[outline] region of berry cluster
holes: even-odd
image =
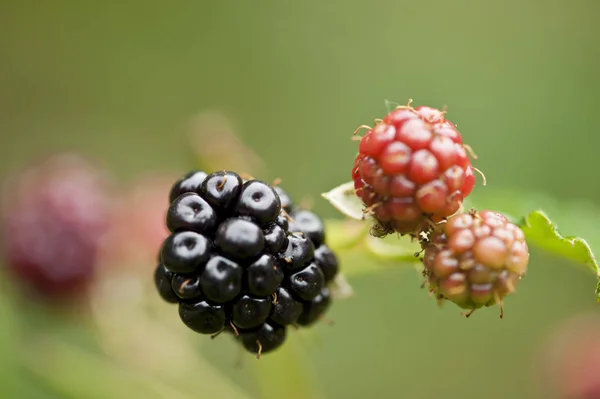
[[[416,234],[431,222],[438,222],[458,211],[463,201],[472,191],[475,180],[472,167],[466,150],[470,147],[463,145],[461,135],[454,124],[445,118],[445,113],[433,108],[422,106],[413,109],[410,105],[399,107],[390,113],[360,139],[359,153],[355,160],[352,175],[357,195],[377,221],[381,236],[394,231],[403,234]]]
[[[179,304],[179,314],[184,324],[198,333],[215,335],[223,331],[232,332],[247,350],[258,355],[274,350],[285,342],[288,325],[307,326],[317,321],[329,307],[331,299],[328,285],[338,273],[337,256],[324,244],[325,233],[322,221],[312,212],[296,209],[289,197],[282,189],[254,179],[243,181],[239,175],[230,171],[222,171],[209,174],[195,170],[175,183],[170,192],[170,204],[165,221],[171,234],[163,243],[155,276],[157,290],[165,301]]]
[[[528,247],[522,230],[514,224],[509,222],[506,217],[498,213],[486,210],[478,212],[474,211],[453,216],[448,221],[437,226],[430,236],[430,241],[425,246],[423,262],[425,267],[424,272],[432,292],[441,300],[449,300],[461,307],[473,311],[483,306],[500,305],[502,318],[502,299],[515,290],[517,283],[525,273],[529,258]]]
[[[445,111],[425,106],[413,108],[410,103],[406,106],[399,106],[373,127],[362,126],[357,129],[368,128],[368,132],[360,138],[359,153],[355,158],[352,173],[355,192],[365,206],[364,213],[371,215],[375,222],[371,230],[372,236],[381,237],[395,231],[419,240],[423,249],[424,276],[431,292],[441,301],[448,300],[471,312],[483,306],[499,305],[503,316],[503,298],[515,290],[517,283],[525,274],[529,258],[528,247],[522,230],[503,216],[491,211],[460,213],[463,201],[472,191],[475,182],[474,171],[479,171],[472,166],[468,155],[474,156],[469,146],[463,143],[461,135],[454,124],[446,118]]]

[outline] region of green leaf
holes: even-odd
[[[356,196],[355,192],[354,183],[352,182],[345,183],[321,195],[328,201],[339,211],[346,216],[356,220],[365,220],[368,218],[363,211],[364,210],[364,206],[361,200]]]
[[[583,265],[600,278],[600,269],[593,253],[587,242],[582,238],[571,236],[563,236],[559,231],[556,224],[542,210],[537,210],[528,214],[519,224],[526,236],[528,242],[553,253],[572,260]]]

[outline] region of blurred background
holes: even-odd
[[[600,90],[600,28],[596,23],[600,3],[592,0],[473,1],[272,1],[84,2],[69,0],[38,2],[6,0],[0,3],[0,176],[4,178],[41,155],[72,150],[95,160],[113,177],[123,216],[135,208],[137,221],[120,217],[123,238],[104,260],[91,302],[69,311],[57,311],[25,302],[4,273],[0,303],[0,396],[8,398],[198,397],[212,391],[213,397],[315,397],[332,398],[561,398],[555,374],[544,374],[551,340],[559,327],[582,314],[598,317],[592,276],[532,248],[529,274],[519,285],[518,293],[506,299],[506,318],[500,321],[496,308],[478,312],[467,321],[451,303],[441,309],[419,287],[421,280],[413,268],[394,265],[379,272],[349,276],[356,296],[335,303],[328,314],[335,325],[320,324],[304,337],[294,337],[287,348],[257,361],[249,355],[236,367],[237,348],[226,338],[211,340],[183,330],[174,308],[159,301],[150,286],[160,228],[144,242],[140,233],[161,223],[170,183],[209,155],[238,148],[235,142],[211,148],[222,129],[234,132],[255,154],[239,164],[265,181],[279,177],[294,198],[313,198],[315,211],[327,218],[341,217],[319,194],[348,180],[357,145],[349,139],[357,126],[386,115],[385,100],[448,108],[448,115],[480,158],[473,163],[487,174],[487,188],[478,183],[472,197],[481,207],[514,208],[523,202],[534,207],[547,203],[566,235],[590,232],[585,238],[599,243],[596,221],[600,181],[597,177],[597,94]],[[344,263],[374,262],[362,256],[341,256]],[[277,366],[285,357],[288,367],[285,376]]]

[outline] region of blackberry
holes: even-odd
[[[185,193],[178,197],[170,206],[167,213],[166,226],[172,232],[180,230],[189,230],[201,233],[209,233],[213,231],[217,223],[217,214],[209,204],[197,194],[193,193]]]
[[[277,216],[275,224],[276,223],[279,226],[286,231],[289,230],[289,219],[287,214],[282,212]]]
[[[288,244],[285,250],[280,257],[283,261],[281,264],[285,270],[292,272],[304,267],[314,256],[314,245],[306,236],[292,233],[288,235]]]
[[[202,300],[194,303],[186,302],[180,302],[179,307],[179,314],[181,319],[186,326],[195,331],[202,334],[214,334],[223,330],[227,319],[224,306],[212,304],[206,301]]]
[[[357,195],[379,223],[383,235],[395,231],[400,233],[417,235],[433,222],[438,222],[457,212],[463,201],[471,192],[475,183],[472,165],[467,155],[468,146],[463,145],[461,136],[453,123],[446,119],[445,113],[430,107],[418,107],[402,106],[391,112],[379,123],[361,138],[358,155],[355,160],[352,175]]]
[[[289,230],[293,232],[301,232],[307,235],[312,242],[315,248],[317,248],[325,241],[325,229],[322,221],[315,213],[305,210],[300,210],[291,214],[292,221],[289,226]]]
[[[236,207],[236,212],[240,215],[248,216],[256,220],[259,225],[266,226],[275,221],[281,210],[281,202],[279,197],[273,187],[261,181],[255,180],[251,180],[243,184]]]
[[[219,227],[216,234],[215,241],[217,247],[223,254],[232,258],[241,260],[255,257],[264,249],[265,243],[264,234],[257,225],[249,221],[238,218],[231,218],[222,223]]]
[[[329,307],[331,303],[331,299],[330,292],[327,288],[322,288],[318,295],[316,296],[309,302],[304,303],[303,309],[296,323],[302,326],[307,326],[311,325],[317,321],[326,311]]]
[[[291,211],[291,217],[292,221],[289,225],[290,231],[306,235],[313,245],[313,252],[314,260],[322,270],[326,283],[333,281],[338,274],[339,268],[337,256],[328,248],[325,242],[326,236],[324,224],[320,217],[314,213],[309,211],[295,208],[288,196],[288,206]],[[294,249],[298,252],[298,248],[290,248],[288,255],[288,259],[292,260],[288,266],[288,269],[295,270],[294,265]],[[297,241],[296,246],[301,246]],[[281,190],[286,196],[285,192]]]
[[[189,231],[182,231],[170,235],[163,243],[161,257],[163,264],[171,271],[177,273],[191,273],[201,268],[209,259],[211,250],[211,243],[206,237],[195,232]]]
[[[514,224],[509,222],[506,217],[498,213],[486,210],[478,212],[474,211],[454,216],[445,223],[437,227],[431,235],[430,242],[426,244],[423,260],[425,268],[424,273],[427,278],[431,291],[435,293],[440,300],[450,300],[462,308],[471,310],[470,314],[475,310],[484,306],[499,305],[503,316],[502,299],[514,291],[518,282],[526,272],[529,256],[528,247],[522,230]]]
[[[156,288],[159,294],[164,301],[171,303],[177,303],[179,299],[172,286],[173,273],[168,270],[164,265],[158,264],[155,270],[154,276],[154,280]]]
[[[288,195],[286,191],[279,186],[277,186],[274,188],[280,199],[281,207],[282,209],[288,213],[292,213],[294,209],[294,205],[292,201],[290,196]]]
[[[313,262],[303,269],[289,276],[289,287],[295,295],[296,294],[300,299],[307,301],[314,299],[325,285],[325,279],[322,271],[319,266]]]
[[[202,293],[200,287],[200,280],[198,276],[191,276],[176,274],[172,276],[171,283],[171,287],[176,296],[182,299],[193,299],[201,297]]]
[[[240,294],[242,287],[242,283],[243,269],[236,263],[222,256],[214,256],[206,265],[205,269],[200,276],[200,286],[205,297],[210,300],[217,303],[225,303],[233,299]]]
[[[275,292],[282,282],[284,278],[283,270],[278,266],[276,260],[272,255],[264,254],[259,259],[248,266],[245,271],[246,286],[249,293],[258,296],[270,296]]]
[[[283,227],[277,224],[274,224],[264,231],[264,237],[266,249],[271,253],[276,253],[280,252],[283,248],[287,247],[288,242],[288,238],[286,232]]]
[[[337,276],[339,270],[339,266],[337,257],[330,248],[323,244],[317,248],[314,253],[314,260],[320,267],[323,272],[326,284],[331,281]]]
[[[242,180],[240,176],[234,172],[224,171],[222,172],[216,172],[208,175],[202,184],[200,189],[200,193],[208,203],[215,207],[220,212],[227,212],[237,200],[242,186]]]
[[[271,311],[272,303],[271,298],[260,298],[244,295],[232,305],[232,322],[238,327],[242,329],[250,329],[258,326],[267,320]]]
[[[295,323],[303,312],[303,303],[295,299],[289,291],[289,290],[283,287],[279,287],[276,292],[276,297],[277,299],[273,307],[273,311],[271,315],[271,320],[276,323],[283,326]]]
[[[284,343],[287,336],[286,327],[280,326],[274,323],[265,322],[259,327],[257,329],[246,332],[242,332],[241,336],[244,348],[251,353],[256,353],[258,358],[262,354],[270,352],[278,348]]]
[[[176,182],[171,191],[172,200],[167,213],[166,224],[171,234],[163,242],[155,275],[156,287],[161,297],[167,302],[179,304],[179,314],[184,325],[201,334],[215,334],[225,331],[233,333],[244,348],[259,355],[274,350],[285,342],[288,325],[309,325],[318,320],[329,306],[328,284],[338,273],[337,257],[325,244],[325,229],[322,221],[315,213],[295,207],[291,199],[282,189],[254,179],[243,181],[238,174],[230,171],[220,171],[206,175],[196,171]]]
[[[169,194],[169,203],[172,203],[176,198],[185,193],[192,192],[197,192],[207,176],[206,172],[200,171],[192,171],[177,181],[172,187]]]

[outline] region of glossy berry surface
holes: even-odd
[[[273,294],[281,284],[284,278],[284,272],[278,265],[276,259],[271,255],[263,254],[260,258],[248,266],[245,270],[245,283],[249,293],[256,296],[269,296]]]
[[[206,237],[195,232],[189,231],[182,231],[170,235],[164,242],[162,248],[161,257],[162,261],[166,268],[175,273],[190,273],[196,271],[207,262],[210,256],[211,248],[211,243]]]
[[[288,242],[287,233],[285,229],[277,224],[273,224],[264,231],[264,235],[265,245],[266,249],[271,253],[278,253],[283,249],[287,247]]]
[[[322,271],[316,263],[312,263],[303,269],[293,274],[289,278],[289,286],[292,292],[298,297],[303,300],[310,301],[316,297],[325,285],[325,279]]]
[[[179,300],[179,298],[172,288],[172,281],[174,274],[167,269],[164,265],[160,264],[155,268],[154,276],[154,280],[155,286],[161,298],[165,301],[169,303],[177,303]]]
[[[271,320],[278,324],[283,326],[295,323],[303,311],[303,303],[295,299],[287,288],[281,287],[277,289],[276,294],[277,300],[273,306],[273,310],[271,316]]]
[[[323,244],[315,250],[314,255],[314,260],[320,267],[323,272],[326,283],[332,281],[337,275],[339,271],[339,263],[336,255],[330,248]]]
[[[171,285],[172,289],[176,296],[182,299],[193,299],[201,297],[202,293],[200,287],[200,280],[198,276],[193,275],[191,276],[175,274],[171,280]]]
[[[261,298],[244,295],[232,305],[232,322],[239,328],[244,329],[248,329],[256,327],[266,321],[271,311],[272,301],[270,298]]]
[[[280,199],[281,207],[284,211],[285,210],[288,214],[294,211],[294,206],[293,202],[288,194],[284,189],[279,186],[274,187],[274,188]]]
[[[305,210],[300,210],[291,214],[292,220],[289,226],[289,230],[292,232],[301,232],[308,236],[308,238],[312,241],[315,248],[319,247],[325,241],[325,228],[321,219],[315,213]]]
[[[301,314],[298,319],[297,324],[304,326],[308,326],[313,324],[319,320],[322,317],[329,307],[331,303],[331,297],[330,292],[327,288],[323,288],[318,295],[313,298],[310,302],[304,303],[303,309]]]
[[[208,175],[202,184],[199,191],[203,198],[217,210],[222,213],[224,213],[231,209],[237,200],[242,186],[242,179],[237,173],[229,171],[219,171]]]
[[[264,182],[256,180],[251,180],[243,184],[238,201],[236,205],[236,210],[237,214],[252,217],[260,226],[265,226],[275,221],[281,210],[281,201],[274,188]]]
[[[502,305],[502,299],[515,290],[520,279],[525,275],[529,258],[528,247],[522,230],[501,214],[490,211],[472,212],[454,216],[432,233],[431,241],[427,244],[424,254],[423,262],[431,291],[436,293],[439,299],[452,301],[462,308],[471,309],[498,304]]]
[[[176,198],[185,193],[192,192],[198,192],[202,183],[205,179],[207,175],[205,172],[199,170],[190,172],[186,175],[177,181],[172,187],[169,194],[169,203],[172,203]]]
[[[448,217],[458,211],[463,201],[471,193],[475,181],[472,167],[460,134],[455,125],[445,118],[445,113],[430,107],[417,107],[403,106],[393,111],[361,138],[358,155],[355,160],[352,175],[357,195],[374,216],[389,232],[394,231],[404,234],[418,234],[423,225],[428,225],[430,219],[436,222]]]
[[[246,220],[238,218],[231,218],[222,223],[217,231],[215,239],[215,243],[218,248],[223,254],[232,258],[241,260],[256,257],[264,248],[265,244],[263,231],[255,224]]]
[[[222,256],[215,256],[208,261],[199,279],[201,289],[205,297],[210,300],[217,303],[225,303],[235,298],[242,291],[242,284],[243,270],[241,266],[234,262]]]
[[[217,224],[217,214],[209,204],[201,197],[194,193],[185,193],[178,197],[170,206],[167,212],[167,217],[166,221],[167,227],[171,232],[182,230],[191,230],[202,234],[211,233],[215,228]]]
[[[179,305],[179,314],[181,319],[186,326],[195,331],[202,334],[213,334],[219,332],[225,327],[226,317],[224,306],[212,304],[206,301],[199,301],[194,303],[182,302]]]
[[[258,329],[248,332],[242,333],[242,340],[244,348],[251,353],[256,354],[264,354],[272,351],[278,348],[284,343],[287,336],[287,332],[285,327],[279,326],[273,323],[264,323]]]
[[[284,214],[286,213],[281,212],[277,217],[275,222],[278,226],[282,227],[285,231],[288,231],[289,229],[289,222],[288,215]]]
[[[167,303],[179,303],[179,316],[187,327],[200,334],[216,334],[224,331],[234,336],[245,349],[259,356],[274,350],[285,342],[288,326],[310,325],[318,320],[329,304],[328,285],[338,273],[338,258],[325,244],[325,230],[323,222],[315,213],[295,207],[292,200],[283,189],[255,179],[243,181],[238,174],[231,171],[220,171],[206,175],[202,172],[193,172],[176,182],[171,191],[172,200],[167,210],[166,224],[171,234],[163,241],[155,274],[156,290]]]
[[[297,234],[288,234],[288,244],[281,257],[282,261],[281,264],[284,269],[290,271],[295,271],[305,266],[314,256],[314,246],[310,240],[306,236]]]

